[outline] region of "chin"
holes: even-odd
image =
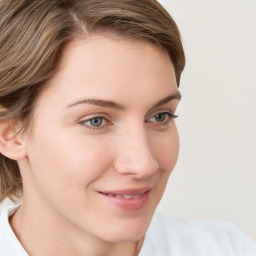
[[[103,235],[105,240],[112,243],[130,243],[135,242],[143,238],[149,226],[151,219],[151,217],[142,217],[144,218],[135,219],[137,218],[126,220],[119,220],[113,221],[113,223],[109,225],[108,226]]]

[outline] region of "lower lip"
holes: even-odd
[[[124,210],[129,211],[137,211],[141,209],[147,204],[150,192],[149,190],[139,197],[140,198],[128,199],[121,198],[119,197],[109,196],[105,194],[101,193],[100,194],[103,198],[112,204],[113,204]]]

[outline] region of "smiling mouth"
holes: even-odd
[[[103,194],[107,196],[112,197],[127,199],[137,199],[145,195],[146,192],[135,195],[123,194],[119,194],[103,193],[101,191],[101,194]]]
[[[127,211],[137,211],[143,208],[147,203],[150,195],[151,189],[152,188],[145,188],[141,189],[131,189],[115,191],[100,191],[99,193],[110,205],[114,205],[118,207],[120,209]]]

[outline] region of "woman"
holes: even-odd
[[[179,141],[174,119],[176,109],[181,97],[178,89],[182,70],[186,62],[177,26],[160,4],[153,0],[79,0],[75,1],[47,0],[30,1],[20,0],[2,0],[0,4],[0,48],[0,105],[1,199],[22,197],[22,203],[5,209],[0,220],[0,255],[121,255],[125,256],[140,255],[233,255],[240,250],[242,255],[256,255],[255,243],[231,225],[217,222],[199,221],[176,222],[154,214],[156,207],[162,196],[168,179],[177,161]]]

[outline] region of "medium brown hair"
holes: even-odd
[[[59,63],[63,50],[68,43],[77,38],[81,37],[85,38],[93,33],[113,33],[122,38],[129,38],[147,41],[160,47],[168,54],[175,68],[177,84],[179,87],[180,76],[185,64],[185,59],[179,31],[174,21],[165,9],[156,0],[37,0],[33,1],[27,0],[0,0],[0,121],[10,119],[22,121],[24,125],[24,130],[28,127],[36,101],[45,85],[53,75]],[[22,195],[22,181],[17,162],[0,154],[0,202],[7,197],[13,199]]]

